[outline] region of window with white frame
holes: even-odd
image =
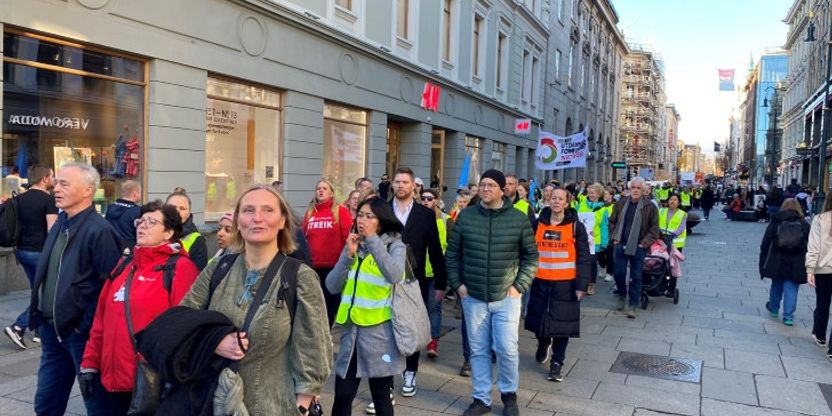
[[[497,47],[496,78],[496,88],[504,91],[506,87],[507,71],[506,72],[507,60],[507,35],[500,31],[498,32]]]
[[[352,11],[353,1],[351,0],[336,0],[335,3],[338,6],[347,10],[348,10]]]
[[[555,82],[561,83],[561,69],[562,53],[560,50],[556,50],[554,64],[554,66]]]
[[[532,56],[531,73],[531,85],[530,98],[532,107],[536,107],[538,103],[538,89],[540,73],[539,68],[540,64],[540,60],[538,56]]]
[[[472,44],[472,72],[474,76],[481,78],[482,76],[482,67],[481,62],[482,53],[481,49],[484,43],[482,40],[484,25],[484,17],[478,14],[475,14],[473,23]]]
[[[585,90],[586,82],[585,84],[586,79],[585,78],[586,60],[582,58],[581,63],[579,69],[579,89],[580,93],[585,95]]]
[[[443,26],[442,49],[442,58],[446,61],[451,62],[452,33],[453,16],[452,12],[453,0],[443,0]]]
[[[397,0],[396,24],[397,30],[397,35],[399,38],[408,39],[409,31],[409,0]]]
[[[570,48],[568,57],[567,62],[567,69],[566,73],[567,79],[567,84],[569,87],[573,87],[573,72],[575,55],[574,54],[574,45],[571,45]]]
[[[527,104],[529,100],[529,96],[531,91],[531,55],[530,51],[524,49],[523,54],[521,73],[521,100],[523,104]]]

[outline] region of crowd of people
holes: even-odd
[[[142,203],[140,183],[123,181],[120,197],[101,217],[92,203],[101,178],[92,166],[69,162],[57,172],[38,166],[29,169],[31,188],[19,196],[23,234],[16,253],[32,286],[31,303],[4,332],[19,348],[26,348],[25,331],[34,331],[42,349],[34,407],[38,415],[62,415],[76,379],[89,415],[124,415],[146,405],[160,414],[316,414],[322,387],[332,371],[336,374],[333,415],[349,415],[362,377],[368,380],[372,401],[365,410],[368,414],[393,415],[395,402],[394,377],[402,377],[400,396],[416,396],[421,351],[402,353],[395,289],[411,278],[418,282],[430,336],[422,346],[429,358],[438,357],[443,300],[459,303],[463,344],[460,374],[471,377],[472,401],[464,415],[480,415],[491,411],[493,384],[498,388],[505,415],[518,415],[519,322],[538,339],[535,361],[549,364],[546,380],[560,382],[569,338],[580,336],[581,299],[594,295],[598,277],[614,282],[620,312],[636,319],[646,255],[666,241],[666,250],[682,251],[686,245],[688,210],[700,207],[707,221],[720,189],[658,186],[654,189],[639,176],[626,183],[549,182],[541,185],[492,169],[483,173],[478,182],[458,191],[452,206],[445,206],[437,180],[429,188],[405,166],[375,186],[369,178],[358,178],[344,201],[336,201],[334,184],[324,179],[317,182],[306,210],[297,216],[282,195],[282,183],[255,186],[241,193],[233,211],[222,215],[217,224],[217,252],[210,256],[207,241],[194,224],[188,191],[177,187],[165,200]],[[832,290],[832,259],[827,259],[832,238],[831,202],[809,228],[798,200],[785,198],[769,225],[761,247],[760,274],[773,279],[768,311],[778,313],[782,299],[784,324],[792,324],[798,285],[807,282],[818,287],[818,308],[814,332],[817,343],[824,343]],[[804,275],[790,272],[804,262]],[[666,296],[675,291],[675,279],[671,279]],[[340,335],[335,354],[331,334]]]

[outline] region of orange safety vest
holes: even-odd
[[[543,280],[556,281],[574,280],[577,275],[576,263],[575,232],[574,223],[554,226],[539,223],[535,240],[539,251],[538,269],[535,277]]]

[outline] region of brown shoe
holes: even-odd
[[[590,296],[595,294],[595,285],[594,283],[590,283],[588,286],[587,293],[588,296]]]

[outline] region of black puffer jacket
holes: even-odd
[[[776,280],[789,280],[799,284],[807,283],[807,277],[805,263],[805,258],[808,247],[808,240],[811,226],[805,219],[801,219],[798,213],[792,210],[780,211],[773,217],[766,230],[760,246],[759,269],[761,278],[767,277]],[[803,244],[794,250],[783,250],[777,247],[777,234],[778,228],[782,222],[799,220],[802,222]]]
[[[207,243],[205,237],[200,234],[191,246],[186,248],[190,258],[200,271],[204,269],[208,262],[208,256]],[[193,218],[192,216],[183,224],[182,237],[183,240],[189,235],[193,233],[200,233],[193,222]]]
[[[510,287],[514,286],[519,292],[524,293],[528,290],[536,272],[538,256],[531,225],[526,215],[513,207],[508,197],[503,197],[502,207],[498,209],[488,209],[479,204],[467,208],[460,212],[449,238],[446,252],[447,274],[449,283],[455,291],[464,283],[469,295],[483,302],[499,301],[505,298]]]
[[[576,290],[586,291],[590,279],[591,269],[591,259],[586,228],[578,219],[577,212],[571,208],[566,210],[562,225],[574,224],[576,256],[576,274],[575,279],[563,281],[551,281],[535,278],[532,284],[527,312],[523,327],[532,332],[539,338],[566,337],[580,337],[580,302],[575,294]],[[545,207],[536,223],[535,228],[539,224],[550,225],[551,210]]]
[[[136,228],[133,221],[139,217],[141,208],[135,202],[123,199],[119,199],[107,208],[105,217],[113,227],[118,236],[121,243],[121,250],[128,248],[132,250],[136,243]]]

